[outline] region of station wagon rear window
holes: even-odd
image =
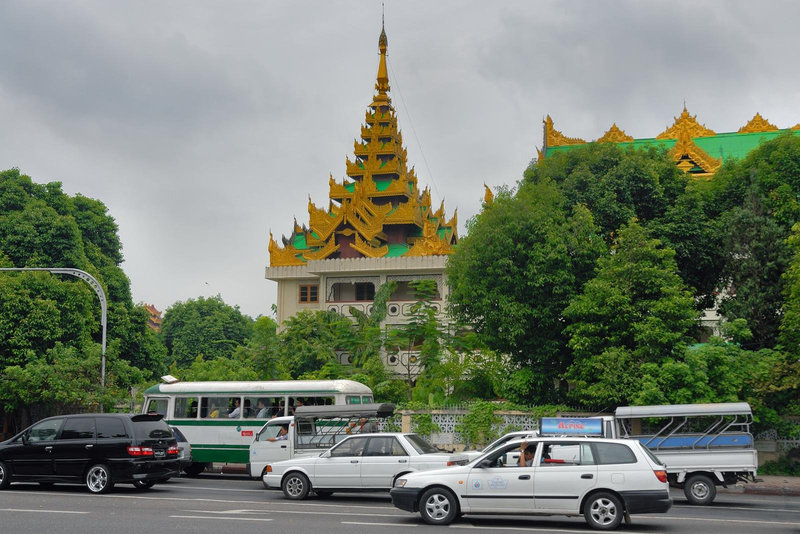
[[[636,457],[632,450],[626,445],[615,443],[596,443],[593,445],[597,454],[597,463],[602,465],[613,464],[637,463]]]

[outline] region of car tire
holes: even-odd
[[[284,477],[281,484],[281,488],[287,499],[296,500],[300,500],[305,499],[311,489],[309,480],[303,473],[293,472]]]
[[[189,476],[196,476],[202,473],[206,469],[207,463],[202,463],[195,462],[184,468],[184,472]]]
[[[8,467],[4,462],[0,461],[0,490],[6,489],[10,484],[11,475],[10,471]]]
[[[333,491],[321,490],[315,490],[316,495],[320,498],[327,498],[331,496],[334,492]]]
[[[587,523],[591,528],[598,530],[612,530],[618,527],[624,518],[624,511],[622,502],[617,496],[611,493],[603,492],[598,492],[590,496],[586,501],[584,507],[584,516]]]
[[[136,489],[141,490],[146,490],[152,488],[156,483],[156,481],[155,481],[138,480],[133,482],[133,485]]]
[[[711,478],[705,475],[693,475],[686,480],[684,486],[684,494],[691,504],[700,505],[708,505],[715,499],[716,493],[716,486]]]
[[[424,522],[433,525],[449,525],[459,514],[457,498],[450,490],[440,487],[436,487],[428,490],[423,493],[419,503],[419,508],[420,514]]]
[[[87,470],[85,478],[86,485],[90,492],[97,494],[101,494],[106,493],[112,489],[114,485],[110,469],[106,464],[94,464]]]

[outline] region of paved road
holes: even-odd
[[[431,527],[423,524],[418,516],[394,508],[385,494],[338,494],[326,499],[313,498],[300,502],[286,501],[280,492],[262,490],[260,482],[232,476],[205,475],[194,479],[175,479],[143,493],[128,485],[119,485],[110,495],[96,496],[77,486],[57,486],[46,488],[35,485],[14,484],[8,490],[0,492],[0,530],[4,534],[54,532],[60,534],[132,534],[164,532],[183,532],[201,534],[265,532],[295,534],[320,533],[364,534],[405,532],[409,531],[439,533],[474,530],[504,534],[531,532],[582,533],[591,532],[581,518],[543,517],[536,518],[486,517],[462,518],[449,527]],[[622,528],[621,532],[646,534],[695,532],[722,533],[775,533],[800,531],[800,498],[726,494],[720,494],[712,507],[688,506],[681,493],[674,493],[675,505],[669,513],[634,516],[632,525]]]

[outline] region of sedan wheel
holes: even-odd
[[[294,500],[302,500],[308,495],[310,488],[310,483],[307,477],[301,473],[291,473],[284,478],[282,484],[282,490],[286,498]]]
[[[109,468],[103,464],[95,464],[89,468],[86,474],[86,485],[90,492],[100,494],[108,492],[114,485]]]
[[[0,490],[5,489],[9,486],[10,482],[10,473],[5,463],[0,460]]]
[[[598,493],[591,496],[585,504],[584,515],[586,521],[590,527],[600,530],[611,530],[617,528],[623,519],[623,507],[621,502],[615,495],[608,493]]]
[[[442,488],[432,488],[423,493],[419,506],[421,518],[428,524],[442,525],[446,525],[452,522],[458,514],[458,507],[456,498],[449,490]]]

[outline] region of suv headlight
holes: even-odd
[[[395,481],[395,487],[404,487],[407,481],[407,480],[403,478],[400,478]]]

